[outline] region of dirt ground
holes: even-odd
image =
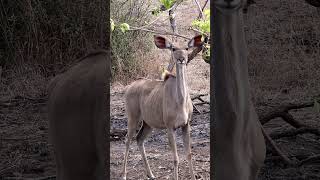
[[[248,13],[244,15],[246,36],[248,42],[249,58],[249,73],[253,99],[259,115],[265,113],[282,104],[293,102],[299,102],[312,101],[316,98],[320,98],[320,60],[320,15],[318,11],[301,0],[284,1],[280,0],[257,1],[249,7]],[[0,85],[0,179],[55,179],[55,166],[51,147],[48,141],[48,124],[46,116],[46,95],[44,89],[49,79],[45,77],[40,77],[36,70],[24,67],[17,71],[4,70]],[[193,159],[197,179],[209,179],[210,159],[209,151],[210,147],[209,134],[209,105],[197,106],[202,113],[194,113],[192,121]],[[320,163],[316,162],[296,167],[286,165],[268,148],[265,164],[259,176],[260,180],[271,180],[280,179],[289,180],[320,179]],[[164,130],[155,130],[147,140],[145,145],[151,168],[158,179],[170,179],[173,168],[171,158],[171,152],[168,146],[167,137]],[[320,153],[320,137],[310,134],[306,134],[274,140],[289,158],[300,160]],[[209,65],[198,57],[188,65],[188,83],[192,96],[209,93]],[[122,91],[125,86],[120,83],[113,83],[111,91],[111,130],[117,129],[126,130],[126,118],[124,114],[123,95]],[[124,138],[111,142],[110,166],[111,170],[111,179],[117,179],[120,175],[124,150]],[[128,163],[128,179],[146,179],[141,158],[135,142],[132,142]],[[291,115],[300,122],[320,128],[319,116],[312,107],[290,111]],[[177,24],[187,24],[197,15],[196,6],[192,0],[183,3],[177,10]],[[179,178],[184,179],[189,179],[189,173],[182,146],[180,132],[177,130],[178,148],[180,160]],[[268,133],[278,133],[294,128],[277,118],[264,125]],[[168,63],[169,53],[162,50],[155,50],[159,57],[164,58],[163,65]],[[179,33],[192,37],[195,33],[188,30],[187,25],[180,27]],[[168,26],[167,21],[163,21],[164,25]],[[209,94],[204,99],[209,101]]]

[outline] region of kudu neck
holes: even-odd
[[[245,126],[249,109],[249,85],[248,78],[247,55],[247,47],[245,37],[243,24],[242,9],[231,12],[224,13],[215,7],[214,26],[214,52],[215,56],[214,63],[215,70],[214,71],[214,79],[216,107],[217,126],[228,126],[231,132],[240,133],[238,130]]]
[[[183,64],[176,63],[176,68],[177,84],[176,88],[177,94],[177,100],[179,104],[183,104],[186,103],[187,95],[187,89],[186,80],[186,76],[185,69],[186,71],[186,66],[187,65]]]

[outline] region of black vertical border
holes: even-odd
[[[106,61],[107,59],[106,76],[105,96],[106,104],[106,121],[107,121],[106,125],[105,142],[103,143],[106,143],[105,149],[106,159],[105,157],[106,169],[106,175],[107,179],[110,179],[110,92],[111,72],[111,58],[110,37],[111,33],[110,26],[110,1],[108,0],[101,0],[101,27],[100,38],[102,48],[106,49],[108,53],[107,56]],[[105,17],[105,19],[102,18]]]
[[[216,12],[215,8],[214,7],[214,1],[210,2],[210,38],[211,36],[210,45],[211,48],[210,53],[210,178],[211,180],[214,179],[214,167],[215,169],[214,160],[214,149],[216,142],[215,144],[214,132],[215,120],[214,122],[215,107],[215,103],[214,84],[214,61],[215,59],[214,52],[216,48],[214,48],[215,45],[213,44],[214,34],[214,19]]]

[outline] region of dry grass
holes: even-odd
[[[248,14],[245,15],[246,33],[248,42],[249,56],[249,68],[250,80],[253,91],[253,95],[256,101],[264,102],[272,100],[275,101],[287,101],[307,99],[311,98],[320,93],[320,70],[319,72],[320,63],[319,59],[320,55],[320,27],[319,15],[316,9],[307,4],[303,1],[293,0],[295,1],[282,1],[273,0],[266,2],[257,2],[257,4],[250,6]],[[284,90],[289,93],[281,93]]]
[[[38,67],[33,66],[35,65],[29,64],[24,64],[24,66],[18,66],[11,69],[4,70],[2,76],[3,76],[0,82],[0,93],[1,97],[0,100],[5,100],[19,96],[31,98],[35,98],[42,97],[47,94],[46,93],[46,86],[48,82],[48,78],[45,77],[40,66]]]

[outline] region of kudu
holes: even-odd
[[[181,127],[182,131],[183,141],[185,148],[191,179],[195,179],[193,170],[191,153],[190,126],[190,122],[193,108],[186,81],[186,64],[188,59],[187,48],[180,48],[174,47],[168,39],[160,36],[155,36],[154,39],[156,46],[161,49],[168,49],[172,50],[173,56],[176,62],[176,77],[170,74],[166,75],[163,81],[142,79],[134,82],[126,88],[125,97],[126,111],[128,119],[128,128],[123,168],[123,179],[126,179],[127,170],[126,169],[129,147],[132,138],[135,133],[139,121],[143,121],[142,126],[136,137],[137,142],[144,164],[147,175],[151,179],[155,178],[151,170],[147,160],[144,145],[144,141],[149,134],[151,133],[153,128],[162,129],[167,129],[169,144],[173,154],[174,174],[174,179],[178,180],[178,168],[179,160],[177,150],[175,135],[175,129]],[[194,47],[198,47],[202,45],[201,34],[191,39],[188,44],[188,48]]]
[[[48,87],[49,93],[48,109],[49,129],[49,137],[52,144],[55,155],[57,170],[57,180],[103,180],[107,179],[106,175],[105,156],[105,146],[107,142],[105,141],[106,115],[106,90],[108,58],[108,52],[100,50],[92,53],[80,59],[79,63],[64,73],[57,76],[51,81]]]
[[[214,178],[220,180],[253,180],[257,178],[260,169],[263,164],[265,158],[266,150],[264,138],[261,130],[261,126],[251,100],[249,89],[247,58],[247,48],[244,31],[242,8],[246,0],[214,0],[213,8],[214,16],[214,29],[213,33],[214,55],[214,72],[215,112],[215,116],[213,128],[214,138],[213,148]]]

